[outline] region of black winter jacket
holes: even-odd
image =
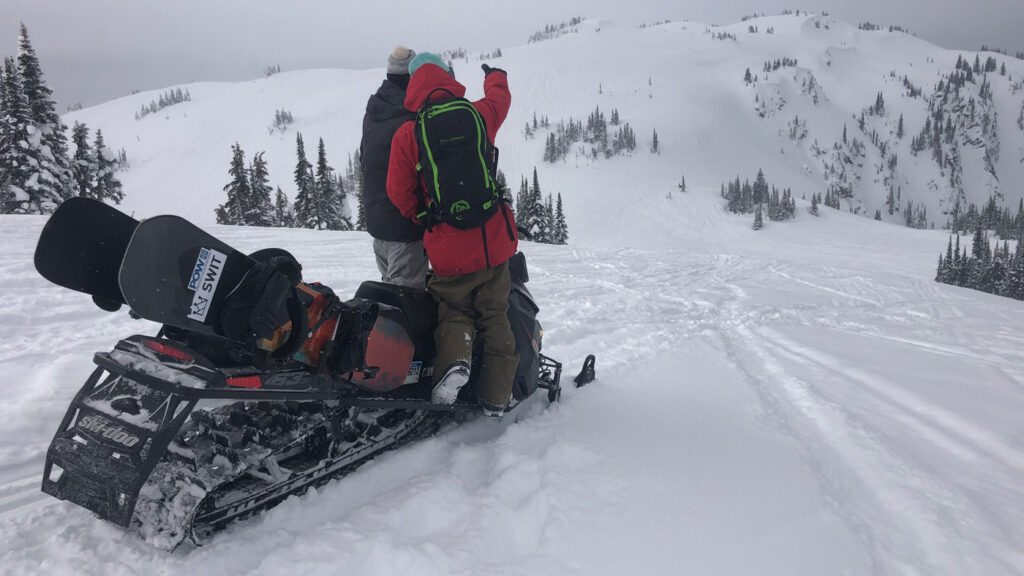
[[[386,188],[386,184],[392,137],[401,125],[415,118],[415,113],[407,110],[404,103],[406,93],[398,84],[385,79],[377,92],[369,98],[363,122],[360,150],[364,212],[368,231],[372,237],[387,241],[410,242],[423,239],[424,228],[404,217],[389,199]]]

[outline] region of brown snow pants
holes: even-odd
[[[471,371],[479,371],[477,394],[480,401],[494,407],[505,407],[510,399],[515,371],[518,363],[513,336],[507,314],[509,306],[510,278],[509,265],[507,261],[499,266],[463,275],[449,276],[434,275],[428,282],[428,289],[438,303],[438,326],[435,331],[436,357],[434,373],[435,383],[452,363],[460,360],[470,364],[474,339],[478,333],[483,342],[482,366],[471,366]]]

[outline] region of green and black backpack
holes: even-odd
[[[456,228],[466,230],[483,226],[498,209],[504,197],[504,192],[496,180],[498,151],[489,140],[485,123],[478,110],[467,99],[456,97],[447,89],[437,88],[428,95],[426,104],[419,110],[415,123],[415,134],[419,152],[418,170],[423,176],[430,202],[426,211],[420,217],[448,224]],[[448,92],[452,98],[430,103],[430,96],[439,91]]]

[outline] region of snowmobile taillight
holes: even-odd
[[[228,386],[253,389],[262,387],[262,383],[259,376],[246,376],[244,377],[240,377],[228,378],[226,382]]]
[[[194,356],[183,351],[158,341],[154,340],[143,339],[142,342],[144,346],[162,355],[178,360],[191,363],[195,360]]]

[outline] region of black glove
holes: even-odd
[[[481,67],[485,74],[485,77],[489,75],[494,72],[500,72],[507,75],[507,72],[499,68],[492,67],[485,63],[481,65]]]

